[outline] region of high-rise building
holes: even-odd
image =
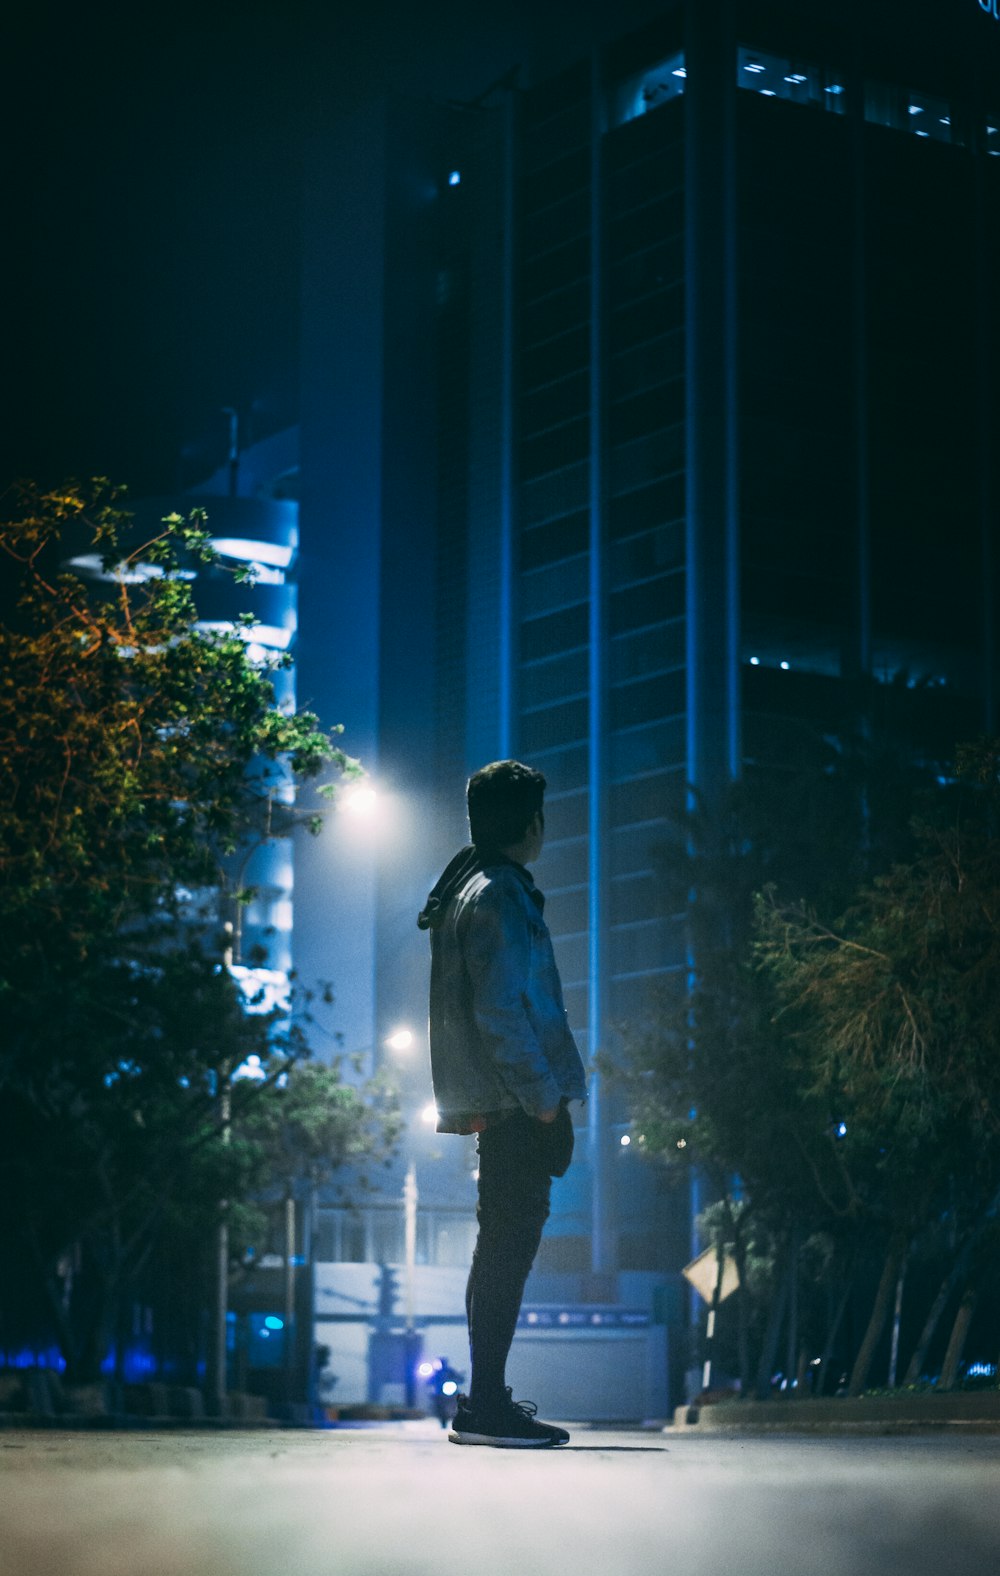
[[[232,452],[226,465],[181,493],[140,499],[131,506],[138,526],[154,534],[164,516],[203,508],[219,564],[190,571],[201,630],[231,631],[241,615],[252,613],[257,623],[245,631],[249,656],[255,662],[284,653],[290,661],[272,673],[276,705],[293,708],[297,697],[294,658],[297,625],[298,473],[298,430],[290,427],[239,451],[233,434]],[[261,1011],[287,999],[293,964],[293,848],[291,838],[264,839],[245,856],[239,872],[240,886],[253,889],[252,901],[239,907],[239,934],[234,940],[233,968],[249,1000]],[[97,557],[74,561],[85,572],[106,579]],[[252,568],[253,584],[236,582],[232,571],[240,565]],[[291,795],[291,784],[279,791]]]
[[[820,8],[755,0],[686,0],[634,28],[605,19],[598,37],[565,40],[561,59],[534,73],[497,59],[497,85],[469,102],[398,99],[345,116],[315,178],[308,240],[303,441],[303,630],[323,601],[336,633],[303,638],[304,696],[329,703],[396,809],[389,849],[358,854],[346,907],[354,961],[346,989],[359,1043],[377,1047],[394,1024],[423,1018],[427,945],[413,925],[420,898],[462,832],[462,791],[467,773],[489,758],[520,756],[548,777],[547,847],[538,866],[573,1027],[588,1058],[613,1042],[617,1024],[641,1015],[651,987],[686,968],[684,916],[669,910],[655,864],[671,818],[692,785],[709,800],[742,773],[782,774],[852,725],[858,684],[912,687],[911,748],[925,762],[945,761],[956,740],[995,727],[1000,325],[1000,28],[995,1]],[[560,1195],[539,1265],[611,1296],[622,1271],[676,1271],[689,1248],[688,1219],[623,1143],[626,1117],[596,1075],[578,1164]],[[299,907],[319,904],[320,876],[303,870]]]

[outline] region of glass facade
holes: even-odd
[[[543,771],[547,779],[547,852],[538,876],[548,897],[548,920],[557,945],[571,1025],[585,1047],[588,1033],[588,746],[590,706],[591,368],[591,312],[595,261],[592,222],[591,81],[587,64],[527,95],[518,129],[517,235],[514,406],[517,441],[516,541],[517,603],[520,615],[517,661],[515,752]]]
[[[685,420],[684,105],[676,102],[608,133],[603,146],[605,291],[604,308],[605,576],[607,779],[607,1015],[613,1022],[639,1015],[648,990],[663,974],[684,966],[683,932],[666,904],[658,864],[683,788],[686,761],[685,502],[684,476]]]
[[[611,1013],[634,1007],[633,982],[652,980],[683,962],[683,942],[675,920],[664,912],[654,865],[685,771],[684,322],[682,56],[675,56],[607,92],[611,109],[645,83],[642,111],[620,115],[596,146],[590,64],[528,94],[519,127],[516,423],[518,435],[518,603],[520,613],[516,751],[544,771],[549,781],[547,846],[540,869],[573,1028],[587,1045],[593,867],[591,784],[594,702],[605,720],[606,954]],[[596,516],[600,574],[596,593],[592,570]],[[595,628],[602,651],[594,663]]]

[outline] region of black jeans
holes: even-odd
[[[564,1173],[572,1152],[572,1123],[564,1107],[555,1123],[545,1125],[518,1111],[480,1134],[477,1219],[480,1224],[465,1296],[471,1356],[470,1405],[474,1411],[489,1411],[504,1399],[505,1365],[516,1328],[525,1283],[533,1263],[549,1211],[551,1175]]]

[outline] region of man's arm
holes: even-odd
[[[471,984],[475,1022],[505,1085],[531,1116],[550,1124],[559,1112],[560,1090],[550,1071],[525,1005],[530,973],[531,937],[522,908],[494,884],[479,894],[465,917],[463,952]]]

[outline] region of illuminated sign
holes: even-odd
[[[990,15],[995,19],[1000,20],[1000,0],[979,0],[980,8]]]

